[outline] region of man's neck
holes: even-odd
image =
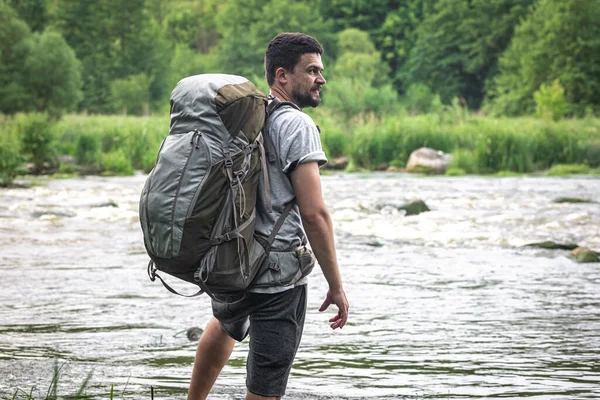
[[[269,94],[275,97],[276,97],[282,101],[285,101],[290,102],[296,104],[291,98],[285,90],[279,87],[275,86],[271,87],[270,88],[270,92]]]

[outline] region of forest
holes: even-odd
[[[267,91],[263,68],[264,51],[270,39],[281,31],[301,31],[316,37],[324,46],[325,84],[322,107],[308,111],[323,130],[322,141],[329,157],[347,156],[350,162],[346,170],[381,169],[385,166],[403,166],[410,151],[424,145],[454,154],[454,173],[532,172],[561,164],[579,164],[583,170],[600,165],[600,1],[594,0],[229,0],[95,0],[0,0],[0,181],[10,183],[28,161],[30,171],[130,173],[135,169],[150,170],[160,141],[168,132],[169,94],[177,82],[185,76],[211,72],[242,74],[263,90]],[[71,155],[75,165],[60,162],[60,156]]]

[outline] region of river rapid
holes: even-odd
[[[310,278],[306,328],[288,385],[288,399],[413,399],[430,398],[451,399],[526,398],[538,400],[600,398],[600,263],[578,264],[567,258],[568,251],[523,247],[526,243],[549,240],[600,249],[600,203],[553,203],[556,197],[576,197],[600,202],[600,179],[589,177],[554,178],[538,177],[419,177],[402,174],[380,173],[372,174],[338,174],[323,177],[324,196],[334,222],[340,267],[351,307],[347,327],[332,332],[327,321],[336,311],[317,312],[327,287],[318,267]],[[0,189],[0,399],[12,398],[18,388],[45,398],[56,364],[60,369],[58,397],[73,394],[91,373],[87,394],[92,398],[107,399],[112,385],[115,398],[150,399],[152,389],[156,399],[185,399],[196,346],[184,333],[192,326],[204,327],[212,315],[208,296],[192,299],[176,297],[146,277],[147,258],[142,242],[137,208],[145,175],[122,178],[93,177],[51,181],[26,189]],[[247,341],[237,345],[210,398],[243,400]],[[432,211],[408,217],[395,207],[413,199],[423,199]],[[178,285],[182,291],[193,292],[193,287]]]

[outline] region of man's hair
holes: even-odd
[[[279,34],[271,40],[267,48],[265,56],[265,68],[266,78],[269,86],[273,85],[275,81],[275,73],[278,68],[282,67],[288,71],[292,71],[299,61],[302,54],[314,53],[322,55],[324,51],[320,43],[314,38],[305,34],[296,32],[295,33],[285,32]]]

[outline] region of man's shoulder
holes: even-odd
[[[279,128],[295,128],[305,126],[312,127],[316,127],[315,123],[309,115],[298,109],[290,105],[283,105],[275,111],[275,113],[269,118],[269,122]]]

